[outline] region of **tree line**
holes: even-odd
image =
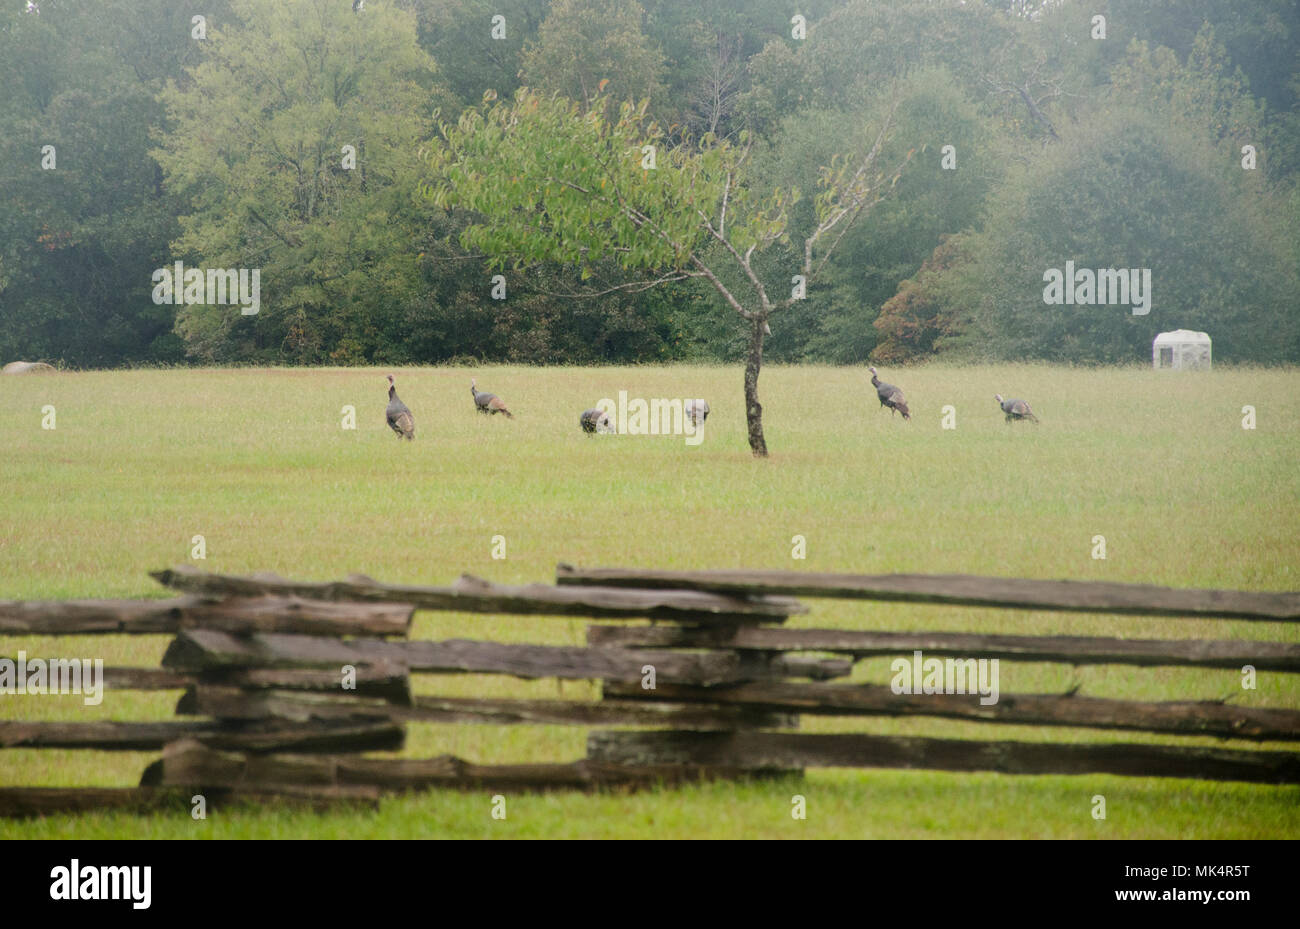
[[[724,361],[766,360],[896,364],[936,356],[1114,362],[1142,359],[1162,328],[1206,329],[1220,359],[1271,363],[1300,361],[1300,71],[1300,13],[1290,0],[1101,0],[1028,3],[1021,0],[808,0],[797,15],[776,0],[552,0],[369,0],[357,11],[349,0],[211,0],[199,14],[164,0],[45,0],[34,14],[7,2],[0,17],[0,355],[90,368],[153,363],[355,364]],[[254,316],[220,304],[155,302],[153,272],[179,260],[192,267],[261,269],[261,305]],[[1151,269],[1151,312],[1084,303],[1044,304],[1044,273],[1069,261],[1086,268]]]

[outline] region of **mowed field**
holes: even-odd
[[[1300,590],[1300,371],[1221,367],[1208,374],[1032,366],[928,366],[880,371],[905,390],[914,415],[910,424],[880,409],[863,368],[767,367],[760,382],[771,459],[756,462],[746,448],[740,367],[394,369],[399,393],[416,417],[416,441],[400,442],[384,423],[388,369],[152,370],[0,378],[0,599],[168,596],[145,572],[189,561],[209,570],[328,580],[358,571],[389,582],[446,584],[465,571],[503,582],[550,581],[556,565],[975,573],[1268,590]],[[436,837],[1243,838],[1300,836],[1300,788],[1105,776],[1033,777],[912,771],[812,770],[803,781],[711,785],[633,794],[509,796],[507,819],[494,821],[488,794],[435,792],[385,799],[379,811],[313,814],[274,807],[154,816],[92,815],[0,824],[0,837]],[[1300,626],[812,601],[792,627],[1247,639],[1300,642]],[[1001,662],[1002,693],[1058,692],[1133,699],[1225,699],[1245,705],[1300,708],[1300,676],[1262,672],[1252,692],[1235,671],[1063,666]],[[406,758],[448,753],[483,763],[574,760],[585,752],[584,728],[415,724],[408,727]],[[804,719],[802,729],[982,739],[1160,743],[1296,750],[1296,746],[921,719]],[[707,397],[713,410],[697,448],[676,437],[582,435],[578,413],[623,389],[632,397]],[[133,785],[155,753],[0,750],[0,785]],[[97,708],[74,696],[0,696],[0,719],[171,720],[178,693],[109,692]],[[418,613],[413,636],[581,645],[584,622],[550,618]],[[156,666],[169,639],[165,637],[0,638],[0,655],[102,657],[108,665]],[[591,699],[595,685],[481,676],[420,676],[417,693]],[[469,377],[510,404],[515,420],[475,414]],[[1028,399],[1042,423],[1005,425],[993,393]],[[859,662],[853,680],[888,683],[888,657]],[[791,795],[807,797],[807,820],[791,819]],[[205,536],[207,560],[190,561],[193,535]],[[806,537],[806,560],[791,559],[793,536]],[[341,429],[344,406],[356,407],[356,430]],[[1105,796],[1107,819],[1093,820],[1091,799]],[[1245,405],[1256,409],[1257,429],[1241,428]],[[941,428],[944,406],[954,406],[956,429]],[[1105,536],[1107,558],[1092,558],[1095,535]],[[56,429],[41,428],[45,406],[54,406]],[[493,559],[493,536],[505,537],[505,559]]]

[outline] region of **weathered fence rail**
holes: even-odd
[[[776,571],[669,571],[611,568],[581,569],[562,563],[557,568],[557,583],[564,585],[598,585],[602,587],[706,591],[720,594],[765,596],[788,595],[1057,611],[1094,612],[1190,618],[1220,618],[1293,622],[1300,621],[1300,592],[1253,592],[1205,589],[1180,589],[1149,585],[1086,581],[1047,580],[961,575],[847,575]]]
[[[86,634],[167,634],[190,628],[219,630],[231,633],[276,632],[316,635],[347,635],[406,636],[415,607],[407,604],[340,603],[308,600],[292,596],[251,596],[214,601],[195,596],[159,601],[121,600],[88,600],[29,602],[0,601],[0,634],[57,635]]]
[[[327,719],[315,716],[306,727],[299,722],[270,719],[236,723],[232,720],[140,722],[0,722],[0,748],[75,748],[124,751],[158,750],[169,742],[184,738],[192,738],[212,747],[267,752],[373,751],[401,749],[404,741],[404,729],[380,713],[369,716]]]
[[[296,720],[369,718],[409,722],[576,725],[581,726],[624,725],[661,726],[669,728],[726,729],[735,727],[776,728],[797,726],[797,714],[770,711],[744,706],[718,706],[696,703],[603,700],[598,703],[574,700],[537,700],[416,696],[409,705],[270,692],[252,693],[236,688],[200,685],[187,691],[178,704],[176,713],[217,717],[230,720],[279,718]]]
[[[789,772],[756,765],[742,768],[726,765],[638,765],[610,764],[587,759],[574,762],[515,765],[476,765],[451,756],[417,760],[368,759],[343,756],[296,756],[239,754],[215,750],[190,740],[170,744],[164,751],[162,760],[146,769],[143,782],[165,786],[210,786],[240,788],[253,783],[264,789],[294,787],[305,789],[361,787],[386,791],[403,791],[441,787],[460,789],[513,789],[538,790],[641,786],[650,784],[691,782],[724,778],[781,776]]]
[[[635,765],[708,765],[724,758],[732,765],[763,768],[850,767],[921,768],[955,771],[992,771],[1011,774],[1073,774],[1100,773],[1133,776],[1189,778],[1275,783],[1300,782],[1300,755],[1288,752],[1245,751],[1138,744],[1074,744],[891,737],[867,735],[748,732],[605,732],[593,732],[588,739],[588,757],[601,762]]]
[[[1246,663],[1260,670],[1300,672],[1300,644],[1259,641],[1212,640],[1161,640],[1066,636],[1021,636],[954,633],[925,633],[816,629],[722,628],[715,629],[665,626],[614,627],[593,625],[588,627],[588,644],[656,648],[706,648],[721,647],[758,650],[801,650],[850,654],[856,658],[922,651],[940,656],[1066,663],[1071,665],[1122,664],[1145,666],[1192,666],[1240,669]]]
[[[581,570],[560,565],[556,585],[505,586],[465,576],[449,587],[393,585],[356,575],[331,583],[209,574],[184,566],[153,575],[182,596],[165,601],[0,602],[0,635],[160,634],[173,636],[159,668],[105,667],[106,690],[180,690],[175,721],[141,722],[0,721],[0,747],[161,752],[134,788],[0,788],[0,815],[24,816],[102,808],[153,810],[183,806],[197,789],[215,801],[274,796],[315,807],[338,803],[372,804],[385,792],[434,788],[526,790],[620,788],[724,778],[796,776],[806,767],[845,766],[1041,774],[1105,773],[1300,784],[1300,753],[1148,744],[991,741],[798,732],[800,717],[931,717],[989,723],[1131,731],[1268,743],[1300,741],[1300,710],[1235,705],[1215,700],[1135,701],[1065,694],[1003,693],[988,706],[972,693],[897,694],[884,685],[844,683],[859,659],[895,653],[1015,661],[1300,671],[1300,643],[1230,640],[1173,640],[785,628],[787,618],[808,613],[796,596],[1287,622],[1300,618],[1300,594],[1173,590],[1146,586],[951,576],[849,576],[764,572],[656,572],[620,569]],[[361,756],[402,749],[408,723],[498,724],[589,727],[587,758],[565,763],[484,766],[448,756],[429,759]],[[586,646],[549,646],[470,640],[419,641],[409,638],[415,610],[652,621],[653,625],[588,625]],[[599,700],[477,698],[412,694],[415,675],[482,674],[596,681],[602,686]]]
[[[319,601],[385,601],[423,609],[504,614],[653,619],[732,623],[783,620],[808,609],[790,597],[740,596],[683,590],[631,590],[619,588],[563,588],[540,584],[517,586],[498,585],[467,575],[449,588],[386,584],[361,575],[351,575],[347,581],[324,583],[298,582],[267,574],[245,577],[204,573],[187,565],[153,573],[156,580],[173,589],[211,596],[294,596]]]
[[[699,702],[793,714],[923,716],[1013,724],[1117,729],[1267,741],[1300,741],[1300,711],[1233,706],[1219,701],[1146,702],[1054,694],[1000,694],[996,704],[983,705],[979,694],[895,694],[889,687],[878,685],[778,683],[745,683],[729,688],[700,688],[672,683],[658,686],[653,699]],[[604,696],[633,700],[646,698],[646,692],[635,686],[606,684]]]
[[[326,668],[382,661],[401,665],[413,672],[472,673],[507,674],[522,678],[592,679],[614,681],[640,681],[648,664],[666,678],[696,685],[712,685],[804,675],[825,678],[848,675],[852,663],[841,659],[799,660],[729,650],[698,653],[589,646],[539,646],[465,640],[391,642],[368,639],[337,640],[323,637],[276,634],[237,636],[212,630],[182,630],[161,660],[165,668],[190,672],[226,668],[270,669],[308,666]]]

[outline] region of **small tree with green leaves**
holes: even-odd
[[[789,208],[801,198],[798,188],[768,190],[763,196],[747,185],[748,138],[743,133],[735,145],[708,135],[670,145],[666,131],[647,116],[648,102],[615,105],[602,94],[605,83],[583,107],[557,96],[547,97],[522,87],[511,100],[497,101],[490,92],[482,107],[465,111],[456,124],[440,126],[441,142],[425,152],[435,179],[426,190],[437,207],[470,210],[474,216],[461,235],[462,246],[484,253],[492,269],[550,261],[573,266],[586,281],[598,266],[616,265],[630,280],[609,290],[635,290],[692,277],[706,279],[749,329],[749,346],[744,385],[749,444],[755,456],[767,456],[757,387],[769,317],[799,299],[798,286],[779,285],[790,296],[777,300],[754,266],[755,256],[777,242],[789,242]],[[890,106],[868,149],[835,159],[818,173],[813,226],[802,238],[799,263],[782,277],[801,276],[803,288],[811,287],[849,227],[893,188],[915,149],[886,172],[877,165],[895,113]]]

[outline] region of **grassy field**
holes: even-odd
[[[1300,371],[1225,368],[1202,374],[1032,366],[934,367],[881,371],[908,393],[912,422],[882,412],[862,369],[771,366],[760,381],[771,460],[755,462],[747,452],[739,367],[396,369],[397,387],[416,417],[417,441],[400,443],[384,423],[387,369],[189,370],[66,374],[0,378],[0,599],[165,596],[145,572],[189,560],[193,535],[206,537],[206,569],[331,580],[356,571],[394,582],[447,583],[465,570],[502,582],[550,580],[557,560],[586,565],[977,573],[1270,590],[1300,590]],[[378,814],[230,810],[196,823],[188,815],[86,816],[0,824],[0,839],[22,837],[1203,837],[1300,836],[1300,788],[1098,776],[1043,777],[837,770],[811,772],[803,782],[707,786],[641,794],[510,797],[507,820],[492,820],[488,795],[433,793],[385,800]],[[1300,641],[1300,627],[1280,625],[821,602],[792,626]],[[1002,664],[1002,692],[1056,692],[1077,684],[1086,695],[1150,699],[1228,698],[1240,704],[1300,708],[1298,677],[1262,672],[1257,690],[1244,692],[1234,671]],[[478,762],[570,761],[585,751],[582,728],[411,725],[405,757],[450,753]],[[708,397],[712,407],[703,444],[690,448],[682,437],[583,436],[577,414],[624,389],[633,397]],[[1158,742],[1286,749],[1290,746],[917,719],[805,720],[803,729],[997,739]],[[0,785],[133,785],[153,754],[0,750]],[[111,693],[95,708],[74,697],[0,696],[0,719],[171,719],[177,693]],[[580,644],[585,624],[560,619],[417,613],[415,636]],[[0,655],[103,657],[107,664],[156,665],[167,637],[0,638]],[[422,677],[419,693],[590,698],[595,686],[483,676]],[[513,408],[516,420],[475,415],[468,390],[470,373]],[[1005,425],[993,393],[1029,399],[1042,423]],[[854,680],[888,682],[888,658],[860,662]],[[791,820],[790,796],[807,796],[808,820]],[[1093,795],[1107,797],[1107,820],[1090,817]],[[792,536],[806,537],[806,560],[791,560]],[[356,407],[356,430],[340,428],[344,405]],[[956,429],[940,428],[943,406],[955,406]],[[1257,429],[1242,429],[1244,405],[1256,408]],[[1106,537],[1106,560],[1092,558],[1094,535]],[[493,536],[505,537],[506,558],[492,559]],[[44,406],[55,407],[56,429],[42,429]]]

